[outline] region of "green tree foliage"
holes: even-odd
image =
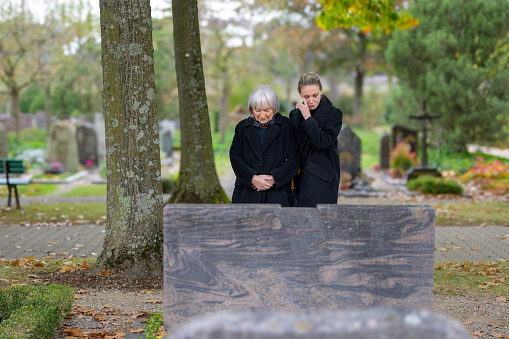
[[[390,33],[397,29],[402,30],[413,27],[419,22],[407,12],[402,9],[402,1],[390,0],[370,0],[366,1],[350,0],[321,0],[322,10],[320,14],[317,18],[318,25],[324,29],[330,29],[336,27],[349,27],[356,26],[362,31],[366,33],[371,32],[386,34]]]
[[[386,52],[386,57],[394,68],[400,87],[392,97],[389,117],[396,121],[403,113],[407,116],[416,112],[422,99],[427,98],[427,109],[433,114],[439,114],[443,116],[434,122],[434,126],[439,126],[442,131],[441,139],[453,150],[461,151],[466,149],[467,143],[479,143],[495,141],[503,137],[503,126],[507,124],[507,113],[509,109],[509,67],[507,62],[509,19],[509,2],[505,0],[471,0],[467,1],[445,0],[414,0],[409,9],[410,13],[419,20],[419,25],[412,29],[395,33]]]

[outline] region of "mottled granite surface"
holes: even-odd
[[[282,208],[277,205],[180,205],[166,205],[164,212],[164,304],[165,322],[171,327],[201,313],[221,310],[260,307],[276,310],[325,309],[344,309],[391,304],[431,307],[433,286],[434,232],[435,210],[429,206],[384,206],[322,205],[315,208]]]

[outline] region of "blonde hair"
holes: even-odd
[[[251,93],[249,97],[248,103],[248,107],[250,115],[253,116],[253,109],[257,109],[262,107],[267,104],[273,109],[275,113],[279,112],[280,107],[280,103],[278,97],[276,93],[272,87],[268,85],[260,85],[254,89]]]
[[[306,86],[308,86],[317,85],[319,88],[321,92],[322,90],[322,86],[321,81],[319,75],[313,72],[308,72],[310,73],[302,74],[300,78],[298,84],[298,90],[299,94],[301,93],[301,89]]]

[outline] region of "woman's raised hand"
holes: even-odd
[[[307,102],[305,100],[298,103],[297,102],[296,108],[299,109],[302,115],[305,120],[309,118],[311,115],[309,107],[307,104]]]

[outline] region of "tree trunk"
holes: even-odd
[[[13,88],[10,89],[10,90],[12,106],[12,110],[14,119],[14,125],[16,137],[19,142],[20,140],[20,115],[19,96],[19,92],[18,88]]]
[[[223,82],[222,95],[220,105],[220,117],[219,122],[220,126],[219,130],[220,136],[220,142],[224,144],[225,138],[225,132],[228,127],[229,123],[229,107],[231,92],[231,82],[230,75],[225,67],[223,74]]]
[[[107,191],[107,215],[106,234],[102,252],[95,267],[95,271],[106,269],[110,272],[132,276],[145,276],[153,274],[162,275],[163,252],[162,247],[163,236],[162,231],[163,218],[162,211],[163,202],[162,195],[159,134],[155,96],[151,12],[150,3],[146,0],[100,0],[102,49],[103,83],[103,98],[106,139]]]
[[[45,102],[46,122],[46,131],[48,137],[50,135],[51,123],[50,104],[50,92],[51,88],[49,84],[48,83],[45,87]]]
[[[363,93],[363,83],[365,71],[361,66],[356,66],[356,74],[354,80],[354,91],[353,114],[353,121],[357,124],[363,125],[362,124],[361,108],[361,104]]]
[[[172,2],[174,45],[178,92],[181,139],[181,158],[178,182],[168,202],[173,203],[221,203],[230,202],[219,182],[215,167],[210,125],[203,70],[198,17],[198,6],[196,0],[179,0]]]

